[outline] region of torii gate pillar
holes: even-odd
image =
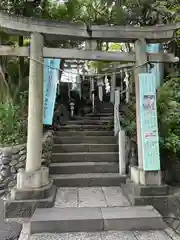
[[[36,33],[31,35],[30,58],[29,82],[29,96],[28,119],[28,126],[27,149],[26,171],[31,172],[39,170],[41,167],[42,144],[43,128],[43,101],[43,61],[43,46],[44,48],[43,39],[43,35]]]
[[[31,33],[30,58],[29,81],[29,90],[28,123],[27,150],[26,169],[21,169],[17,176],[17,188],[14,192],[14,197],[16,200],[16,195],[22,196],[22,199],[29,199],[30,192],[36,192],[36,197],[42,187],[49,185],[49,168],[41,166],[42,158],[42,151],[43,129],[43,84],[44,80],[43,71],[44,67],[43,62],[43,56],[44,40],[42,35],[38,33]],[[25,195],[23,191],[27,191]],[[22,195],[20,193],[21,191]]]
[[[53,206],[56,192],[56,188],[53,184],[52,180],[49,179],[49,168],[41,166],[42,158],[42,151],[43,129],[43,81],[44,83],[43,71],[44,67],[43,62],[43,51],[44,45],[43,36],[38,33],[32,33],[31,36],[30,57],[29,84],[29,97],[28,120],[28,126],[27,149],[27,153],[26,168],[19,171],[17,175],[17,186],[12,189],[10,197],[5,206],[5,217],[7,218],[22,217],[22,212],[24,217],[31,217],[36,208],[42,206],[51,207]]]
[[[43,71],[44,67],[43,62],[43,56],[44,40],[42,35],[38,33],[31,33],[30,58],[29,83],[29,90],[28,123],[27,150],[26,168],[19,173],[17,179],[17,189],[29,189],[40,188],[43,186],[48,184],[49,180],[49,172],[48,168],[41,167],[42,150],[43,128],[43,80],[44,82]]]
[[[158,131],[154,127],[157,123],[156,119],[156,101],[154,103],[155,108],[151,112],[151,109],[144,114],[148,114],[148,121],[150,121],[150,126],[148,122],[148,127],[144,133],[144,124],[146,124],[144,121],[144,117],[141,106],[142,106],[142,99],[140,100],[141,95],[140,92],[140,88],[142,92],[140,85],[142,84],[139,73],[147,73],[147,62],[146,43],[147,42],[143,39],[135,41],[136,63],[136,68],[134,72],[135,74],[136,96],[136,118],[137,134],[138,156],[138,166],[130,166],[131,179],[134,183],[144,185],[161,185],[162,181],[161,182],[160,160],[158,156],[159,152]],[[149,78],[146,85],[147,89],[143,89],[143,97],[153,96],[153,99],[156,100],[156,97],[155,85],[150,87],[148,86],[152,85],[153,80],[151,74],[147,75],[143,75]],[[147,95],[151,92],[149,89],[153,89],[153,95]],[[149,147],[145,150],[145,145],[147,148],[147,143]],[[145,139],[147,134],[149,134],[147,139]],[[153,124],[152,128],[151,125],[151,119]],[[145,154],[145,151],[148,151],[148,154]]]

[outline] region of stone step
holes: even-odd
[[[60,153],[77,152],[118,152],[118,145],[116,144],[93,144],[85,143],[82,143],[78,144],[55,144],[53,147],[53,152],[56,153]]]
[[[106,117],[113,116],[113,113],[106,113],[100,112],[102,113],[89,113],[84,116],[88,117]]]
[[[55,132],[55,135],[58,136],[72,136],[70,137],[79,136],[114,136],[114,132],[112,131],[98,131],[94,130],[90,131],[87,130],[83,131],[59,131]]]
[[[55,144],[77,144],[84,143],[91,144],[89,143],[96,144],[116,144],[117,140],[116,141],[116,137],[112,136],[69,136],[63,137],[55,136],[54,139]],[[70,133],[72,133],[71,131]]]
[[[52,163],[50,166],[50,174],[67,174],[92,173],[117,173],[118,171],[118,164],[114,162],[74,162],[70,163]]]
[[[111,105],[105,105],[103,106],[103,110],[104,110],[108,109],[113,110],[114,108],[113,104]]]
[[[113,106],[113,103],[109,101],[105,101],[101,104],[104,106],[111,106],[109,107]]]
[[[126,176],[120,176],[119,173],[87,173],[85,174],[67,174],[55,175],[51,175],[55,185],[59,187],[86,187],[105,186],[120,186],[121,183],[125,183],[126,181]]]
[[[114,107],[104,107],[102,110],[103,113],[106,113],[108,111],[112,113],[113,113],[114,109]]]
[[[50,233],[73,232],[88,232],[111,231],[139,231],[160,230],[164,230],[166,227],[161,215],[151,206],[133,206],[131,207],[118,207],[96,208],[93,207],[89,208],[63,208],[39,209],[37,208],[30,221],[30,233],[32,234],[45,233],[43,232]]]
[[[112,116],[86,116],[86,115],[82,117],[80,116],[78,116],[74,117],[74,120],[85,120],[83,119],[88,120],[106,120],[104,121],[109,120],[113,120],[114,118],[113,114]]]
[[[77,125],[76,124],[72,125],[68,125],[62,126],[60,128],[61,131],[67,131],[80,130],[84,131],[85,130],[108,130],[113,129],[113,124],[109,125],[88,125],[90,124],[86,125],[81,124]]]
[[[52,161],[53,163],[64,162],[64,163],[71,162],[118,162],[118,158],[119,154],[118,152],[80,152],[76,153],[53,153],[52,156]]]
[[[113,114],[114,108],[103,108],[101,111],[100,109],[101,113],[106,114],[104,113],[109,113]]]
[[[74,120],[68,121],[67,125],[99,125],[97,126],[102,125],[111,125],[113,124],[113,120],[106,120],[102,119],[104,120],[94,119],[83,119],[79,120]]]

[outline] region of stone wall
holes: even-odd
[[[16,177],[17,173],[20,168],[25,168],[26,156],[26,144],[21,144],[23,145],[20,145],[9,147],[0,148],[0,196],[4,195],[7,192],[16,184]],[[52,150],[53,142],[53,135],[54,133],[51,129],[44,134],[43,140],[42,161],[42,165],[45,166],[49,166],[49,165],[51,161]]]
[[[163,177],[165,182],[172,184],[172,183],[177,184],[179,184],[180,182],[180,161],[178,158],[175,162],[175,159],[174,161],[172,160],[171,166],[167,167],[167,169],[163,171]]]

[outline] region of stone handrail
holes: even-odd
[[[116,90],[115,91],[115,95],[114,112],[114,135],[117,136],[118,140],[119,154],[119,174],[124,176],[126,167],[125,158],[125,150],[126,152],[125,143],[125,133],[123,129],[121,128],[120,121],[119,113],[120,97],[120,90],[118,89]]]
[[[119,105],[116,105],[115,103],[114,108],[114,127],[115,135],[117,135],[119,131],[121,131],[120,121],[119,116]]]
[[[150,41],[162,41],[167,40],[172,38],[175,30],[179,28],[179,24],[162,25],[156,26],[146,27],[124,26],[110,26],[104,25],[100,26],[98,25],[86,26],[85,24],[67,23],[56,21],[31,18],[9,14],[2,11],[0,11],[0,27],[6,31],[10,33],[21,34],[25,35],[34,32],[39,32],[51,37],[59,38],[60,40],[65,39],[79,39],[83,40],[90,39],[114,40],[125,41],[134,41],[137,39],[144,38]]]

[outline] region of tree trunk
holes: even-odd
[[[19,87],[21,84],[21,82],[24,77],[24,57],[19,57]],[[24,40],[23,36],[19,36],[18,39],[18,46],[21,47],[23,46],[24,41],[22,40]]]
[[[5,57],[0,56],[0,102],[6,102],[6,101],[11,99],[11,97],[8,81],[6,77],[7,69],[7,58]],[[4,44],[3,43],[3,38],[0,34],[0,45]]]
[[[121,6],[122,4],[122,0],[116,0],[115,5],[117,6]]]

